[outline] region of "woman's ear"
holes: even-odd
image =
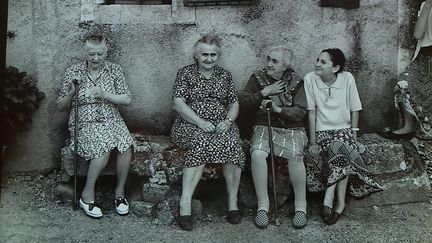
[[[333,67],[332,70],[333,73],[337,73],[339,71],[340,67],[340,65],[337,65]]]

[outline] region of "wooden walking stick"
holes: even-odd
[[[271,117],[270,110],[271,112],[272,103],[270,100],[266,105],[267,116],[268,124],[269,144],[270,150],[270,155],[272,171],[273,190],[274,204],[274,209],[275,225],[279,227],[280,224],[277,213],[277,203],[276,184],[275,166],[274,161],[274,153],[273,142],[272,138],[273,138],[271,126]]]
[[[73,164],[74,172],[74,177],[73,179],[74,187],[73,208],[73,210],[77,210],[78,206],[77,193],[77,171],[78,143],[78,138],[77,140],[78,134],[78,95],[79,85],[78,80],[74,79],[72,81],[75,86],[75,92],[74,117],[74,122],[75,120],[74,127],[74,160]]]

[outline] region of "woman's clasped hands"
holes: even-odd
[[[199,128],[208,133],[214,133],[218,134],[226,132],[230,127],[231,126],[230,122],[226,120],[219,122],[216,126],[212,123],[208,121],[203,120],[198,126]]]
[[[93,86],[93,87],[87,90],[85,95],[91,98],[102,98],[102,99],[106,97],[106,93],[101,87],[97,86]]]

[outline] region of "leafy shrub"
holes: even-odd
[[[37,89],[37,81],[35,77],[29,75],[25,72],[20,72],[16,67],[10,67],[5,69],[4,74],[0,79],[0,120],[1,144],[7,144],[17,132],[29,128],[32,121],[32,113],[38,108],[41,101],[45,98],[45,94]]]

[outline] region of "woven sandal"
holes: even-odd
[[[256,226],[259,228],[263,229],[267,227],[269,223],[269,219],[268,212],[264,210],[258,210],[256,213],[255,219],[254,221]]]
[[[292,224],[295,229],[299,229],[304,228],[307,224],[308,221],[306,216],[305,212],[301,211],[296,211],[293,218],[292,223]]]

